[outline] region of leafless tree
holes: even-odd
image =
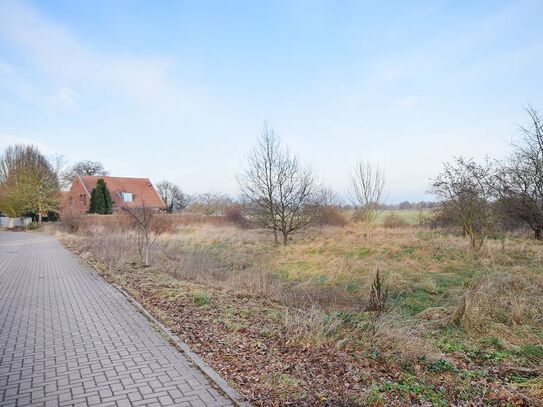
[[[493,192],[488,181],[491,175],[489,166],[476,164],[473,160],[460,157],[455,159],[453,163],[445,163],[443,171],[431,182],[430,191],[440,199],[444,211],[457,221],[464,233],[470,240],[471,247],[476,250],[482,246],[486,237],[491,231],[495,221],[492,202]]]
[[[62,173],[62,178],[63,182],[70,184],[76,175],[89,176],[104,176],[108,175],[108,171],[106,171],[102,163],[96,161],[84,160],[75,163]]]
[[[508,215],[525,223],[533,230],[536,239],[542,240],[543,224],[543,119],[533,107],[529,106],[525,109],[529,118],[529,125],[521,128],[522,137],[514,146],[513,154],[506,160],[497,164],[492,181],[499,203]]]
[[[162,199],[166,207],[166,211],[169,213],[185,209],[188,203],[188,199],[187,195],[183,193],[181,189],[176,185],[169,181],[161,181],[156,185],[158,194]]]
[[[57,177],[57,181],[61,190],[66,190],[70,188],[71,179],[68,183],[64,177],[68,163],[68,161],[65,156],[61,154],[52,154],[48,156],[48,160],[50,164],[52,169]]]
[[[141,260],[144,266],[147,267],[151,265],[151,253],[156,240],[163,230],[160,223],[156,221],[156,210],[149,208],[147,208],[142,200],[141,204],[133,206],[124,205],[121,209],[131,217],[133,221],[132,225],[136,234],[136,239]]]
[[[303,166],[297,158],[281,147],[280,141],[276,136],[271,126],[265,124],[261,135],[252,151],[249,155],[247,164],[237,178],[242,194],[242,198],[246,204],[252,221],[264,228],[271,230],[274,235],[274,241],[277,246],[280,234],[283,244],[287,246],[289,236],[300,229],[310,225],[316,220],[321,206],[325,199],[326,195],[324,191],[311,168]]]
[[[228,196],[224,194],[215,192],[209,192],[201,194],[193,195],[190,199],[188,210],[192,212],[201,213],[207,216],[213,215],[224,214],[225,209],[229,207],[233,204],[233,200]]]
[[[237,179],[242,192],[242,197],[246,204],[252,218],[259,226],[273,231],[275,245],[278,245],[278,229],[277,220],[275,212],[275,198],[277,186],[277,170],[280,165],[281,158],[280,143],[271,127],[268,123],[264,123],[261,136],[258,140],[256,145],[248,157],[248,161],[241,174],[238,175]]]
[[[385,173],[379,166],[365,161],[359,160],[355,165],[351,173],[351,186],[348,194],[354,206],[358,218],[362,220],[366,227],[368,236],[369,236],[381,209],[385,185]]]

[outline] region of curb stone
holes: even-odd
[[[236,406],[243,407],[251,407],[251,404],[249,403],[235,390],[213,369],[199,356],[190,349],[190,347],[177,336],[172,333],[166,326],[150,314],[145,308],[120,286],[111,284],[119,291],[131,302],[133,306],[149,320],[160,329],[161,333],[173,344],[186,355],[188,359],[199,369],[229,398],[234,402]]]

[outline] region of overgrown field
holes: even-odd
[[[376,230],[369,239],[358,225],[312,229],[295,237],[288,247],[272,247],[270,236],[263,231],[201,224],[179,226],[176,232],[160,236],[155,246],[152,267],[141,268],[134,236],[104,227],[90,227],[76,235],[56,232],[64,243],[96,266],[105,278],[126,288],[255,405],[411,405],[539,405],[543,399],[543,244],[519,236],[488,241],[480,252],[472,252],[464,238],[413,227]],[[376,271],[380,272],[387,297],[384,312],[366,310]]]

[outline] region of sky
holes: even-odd
[[[529,104],[543,111],[543,25],[543,1],[518,0],[506,1],[294,1],[178,1],[80,0],[39,2],[0,0],[0,152],[8,145],[18,143],[36,144],[46,155],[61,154],[69,161],[98,160],[115,176],[149,177],[155,183],[167,178],[189,193],[220,192],[237,195],[236,175],[260,133],[264,122],[269,122],[288,149],[310,165],[326,184],[343,196],[348,187],[351,168],[358,159],[375,162],[386,171],[388,202],[430,199],[426,192],[430,179],[439,173],[443,162],[460,155],[477,159],[506,156],[526,117],[523,108]]]

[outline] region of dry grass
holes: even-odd
[[[177,225],[172,232],[160,236],[152,257],[155,266],[179,279],[217,284],[239,292],[260,294],[297,308],[306,309],[316,306],[329,310],[357,311],[362,310],[370,292],[375,271],[379,269],[390,292],[390,301],[402,314],[415,315],[424,312],[427,316],[433,308],[447,307],[459,309],[456,315],[457,322],[467,331],[479,335],[501,330],[511,336],[520,325],[541,327],[543,304],[543,277],[539,271],[539,264],[543,257],[543,245],[520,239],[487,242],[483,251],[477,254],[470,251],[466,240],[459,237],[424,231],[415,228],[377,229],[370,239],[365,238],[363,230],[355,226],[341,227],[325,227],[305,232],[290,246],[274,248],[269,235],[259,230],[244,230],[234,226],[217,227],[205,224],[192,225]],[[90,252],[106,264],[137,263],[134,236],[120,228],[112,231],[100,224],[85,228],[84,236],[77,237],[82,250]],[[528,340],[534,341],[537,335],[531,335]]]
[[[489,274],[475,281],[467,291],[455,315],[455,322],[471,333],[502,338],[512,345],[520,345],[524,343],[540,342],[537,332],[533,331],[532,327],[541,327],[543,320],[543,281],[539,275],[529,275],[525,271],[514,268],[507,272]]]
[[[374,350],[395,363],[419,365],[421,359],[452,360],[454,364],[470,369],[506,364],[534,368],[543,368],[543,244],[528,239],[515,237],[487,241],[483,249],[476,253],[469,249],[469,242],[461,237],[413,227],[377,228],[369,239],[365,237],[364,230],[356,225],[319,227],[297,235],[290,246],[274,248],[270,235],[260,230],[244,229],[231,225],[177,224],[157,240],[152,270],[169,276],[175,281],[190,281],[237,295],[263,298],[281,306],[280,326],[286,346]],[[85,256],[92,256],[114,275],[118,271],[132,268],[139,262],[133,236],[120,227],[111,229],[101,224],[85,226],[84,232],[63,235],[63,239]],[[380,317],[365,310],[376,270],[380,271],[389,293],[385,311]],[[213,305],[213,300],[199,294],[198,302]],[[242,319],[235,322],[236,326],[251,325]]]

